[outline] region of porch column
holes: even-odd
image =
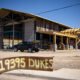
[[[65,45],[63,40],[63,36],[61,36],[61,44],[62,48],[60,49],[65,50]]]
[[[61,43],[63,43],[63,36],[61,36]]]
[[[36,21],[34,21],[34,41],[36,41]]]
[[[4,41],[3,43],[4,34],[3,36],[4,30],[3,32],[4,23],[1,18],[0,20],[0,49],[4,48]]]
[[[67,36],[66,41],[66,47],[68,51],[69,48],[69,38]]]
[[[4,26],[0,25],[0,48],[1,50],[4,46],[3,45],[3,27]]]
[[[43,36],[41,32],[40,34],[40,46],[42,49],[42,41],[43,37],[42,39]]]
[[[15,36],[14,25],[13,15],[13,13],[12,16],[12,47],[14,44],[14,34]]]
[[[75,49],[78,49],[77,38],[75,40]]]
[[[53,39],[53,51],[56,51],[57,50],[56,39],[56,34],[54,34]]]
[[[49,35],[49,41],[51,44],[51,35]]]

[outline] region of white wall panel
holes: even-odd
[[[24,27],[24,41],[33,41],[34,39],[34,20],[29,19],[29,20],[26,21]]]

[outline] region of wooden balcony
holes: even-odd
[[[37,27],[36,32],[42,33],[45,34],[54,35],[61,36],[65,37],[63,36],[73,38],[77,38],[79,36],[75,35],[66,33],[59,32],[52,30],[46,29],[41,27]]]
[[[42,27],[36,27],[36,31],[38,32],[39,31],[51,31],[49,29]]]

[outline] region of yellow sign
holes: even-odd
[[[1,73],[12,70],[17,69],[25,69],[38,70],[51,71],[53,70],[53,57],[26,57],[22,56],[24,57],[13,57],[2,59],[0,59],[0,73]]]

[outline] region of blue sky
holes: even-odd
[[[44,11],[45,11],[54,9],[59,8],[66,6],[72,5],[78,3],[80,3],[80,0],[0,0],[0,8],[4,8],[11,9],[19,11],[31,13],[37,15],[39,14],[36,14]],[[80,28],[80,5],[76,6],[75,6],[68,8],[60,10],[47,13],[38,15],[45,18],[46,18],[50,20],[52,20],[56,22],[58,22],[62,24],[70,26],[74,28]]]

